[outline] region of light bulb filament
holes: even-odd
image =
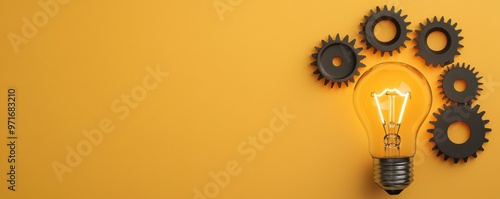
[[[410,91],[403,93],[397,89],[386,89],[379,94],[372,92],[372,96],[374,97],[375,101],[382,124],[384,125],[388,124],[384,118],[382,110],[383,110],[380,103],[379,98],[386,96],[389,98],[389,120],[388,122],[396,123],[396,124],[400,125],[403,117],[407,102],[407,101],[410,96]],[[394,117],[396,112],[396,104],[395,100],[397,96],[404,97],[397,122],[394,121]]]
[[[379,116],[381,120],[385,133],[384,140],[384,144],[386,152],[386,156],[399,156],[399,150],[401,141],[401,137],[398,135],[404,113],[408,99],[410,95],[410,92],[403,93],[397,89],[386,89],[379,94],[372,92],[378,111]],[[400,109],[397,108],[397,96],[404,98]],[[389,99],[385,103],[383,107],[379,99],[385,96]],[[383,110],[387,110],[387,121],[384,117]],[[399,116],[395,115],[399,112]],[[397,121],[394,119],[397,117]]]

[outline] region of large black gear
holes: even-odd
[[[360,62],[365,56],[359,54],[363,48],[355,48],[354,45],[356,40],[355,39],[349,42],[349,38],[347,35],[341,40],[338,33],[334,41],[331,36],[328,36],[328,41],[322,40],[322,47],[316,47],[317,53],[311,54],[316,60],[310,64],[318,67],[314,72],[314,74],[319,74],[318,81],[325,77],[324,86],[331,82],[332,89],[336,82],[339,88],[340,88],[343,81],[347,87],[349,81],[354,83],[354,75],[360,75],[358,68],[366,66]],[[337,57],[342,59],[342,64],[338,66],[335,66],[332,61]]]
[[[450,68],[449,65],[443,74],[441,74],[442,79],[438,80],[441,84],[438,88],[442,88],[442,92],[439,93],[444,95],[442,99],[448,98],[447,102],[453,101],[453,103],[470,105],[472,102],[472,100],[477,100],[477,96],[480,96],[479,91],[484,89],[478,87],[484,83],[478,81],[483,77],[477,77],[478,72],[474,72],[475,68],[471,69],[470,65],[465,66],[465,62],[461,65],[459,63],[453,64]],[[460,79],[464,80],[466,84],[465,90],[461,91],[456,90],[454,86],[455,81],[460,80]]]
[[[482,146],[484,142],[488,142],[489,140],[485,138],[485,134],[492,130],[484,126],[490,121],[481,119],[485,113],[485,111],[478,113],[479,105],[471,107],[465,105],[453,106],[448,106],[445,104],[444,109],[439,109],[439,114],[434,112],[433,116],[438,120],[429,122],[434,125],[434,129],[426,130],[434,136],[428,141],[436,143],[432,150],[438,150],[437,156],[444,154],[444,158],[445,162],[449,157],[453,158],[456,165],[461,158],[465,162],[467,162],[469,156],[476,158],[478,150],[485,151]],[[447,132],[450,125],[455,122],[463,122],[469,126],[470,132],[470,136],[468,140],[461,144],[457,144],[450,140]]]
[[[364,16],[365,20],[365,23],[361,23],[362,29],[359,33],[366,37],[361,41],[366,43],[367,49],[374,48],[373,54],[380,50],[383,57],[384,53],[388,52],[391,57],[395,49],[400,54],[400,47],[406,48],[405,41],[411,39],[407,35],[411,30],[407,29],[407,26],[410,25],[410,22],[404,22],[408,15],[401,16],[402,9],[396,12],[394,5],[389,11],[386,5],[383,9],[377,6],[376,11],[370,10],[370,16]],[[387,20],[394,24],[396,29],[396,33],[395,37],[391,40],[387,42],[383,42],[376,38],[374,31],[375,27],[379,22]]]
[[[458,23],[451,24],[451,18],[446,23],[443,16],[439,21],[435,16],[432,22],[428,19],[426,25],[420,23],[421,30],[415,30],[418,35],[414,40],[418,43],[415,48],[420,50],[414,55],[422,57],[425,61],[425,63],[428,67],[431,63],[435,68],[439,65],[442,67],[451,63],[453,63],[455,55],[460,55],[458,49],[464,47],[458,42],[464,38],[459,35],[462,29],[456,29]],[[427,39],[430,34],[436,31],[442,32],[447,38],[447,43],[444,49],[437,51],[431,49],[427,43]]]

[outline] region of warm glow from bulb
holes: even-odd
[[[424,76],[415,68],[409,65],[398,62],[385,62],[372,67],[362,75],[356,84],[353,94],[353,104],[356,112],[365,130],[368,139],[370,154],[375,158],[400,157],[413,157],[416,151],[416,137],[420,127],[430,110],[432,102],[432,92]]]
[[[373,172],[374,182],[390,194],[399,193],[409,185],[413,180],[413,157],[416,151],[416,138],[421,125],[427,116],[432,105],[432,93],[429,85],[424,75],[414,67],[404,63],[396,62],[383,62],[372,67],[362,75],[355,86],[353,94],[353,102],[354,108],[366,132],[368,140],[370,153],[373,158]]]
[[[380,93],[381,94],[372,93],[376,103],[380,119],[381,119],[382,124],[386,124],[385,120],[383,116],[382,111],[379,100],[378,99],[383,96],[385,95],[389,95],[388,92],[395,93],[403,98],[404,96],[404,99],[399,117],[397,124],[400,125],[403,117],[406,106],[407,101],[410,95],[410,92],[401,93],[398,89],[385,89],[385,90]],[[389,112],[390,115],[389,116],[390,120],[392,120],[394,112],[395,111],[391,110]],[[389,109],[393,109],[392,105]]]

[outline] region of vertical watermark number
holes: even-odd
[[[7,158],[8,171],[7,175],[8,189],[12,191],[16,191],[16,177],[17,173],[16,166],[16,148],[17,134],[16,127],[17,101],[17,92],[15,88],[12,87],[8,89],[7,100],[7,110],[8,114],[7,121],[7,142],[6,146],[7,146],[9,152]]]

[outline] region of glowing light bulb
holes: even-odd
[[[372,67],[361,76],[354,89],[353,100],[354,107],[357,114],[364,127],[366,133],[368,137],[370,154],[373,156],[373,167],[374,181],[389,194],[396,195],[409,186],[413,179],[413,159],[416,149],[416,137],[421,125],[428,114],[432,103],[432,96],[430,87],[426,79],[418,70],[411,66],[400,62],[385,62]]]

